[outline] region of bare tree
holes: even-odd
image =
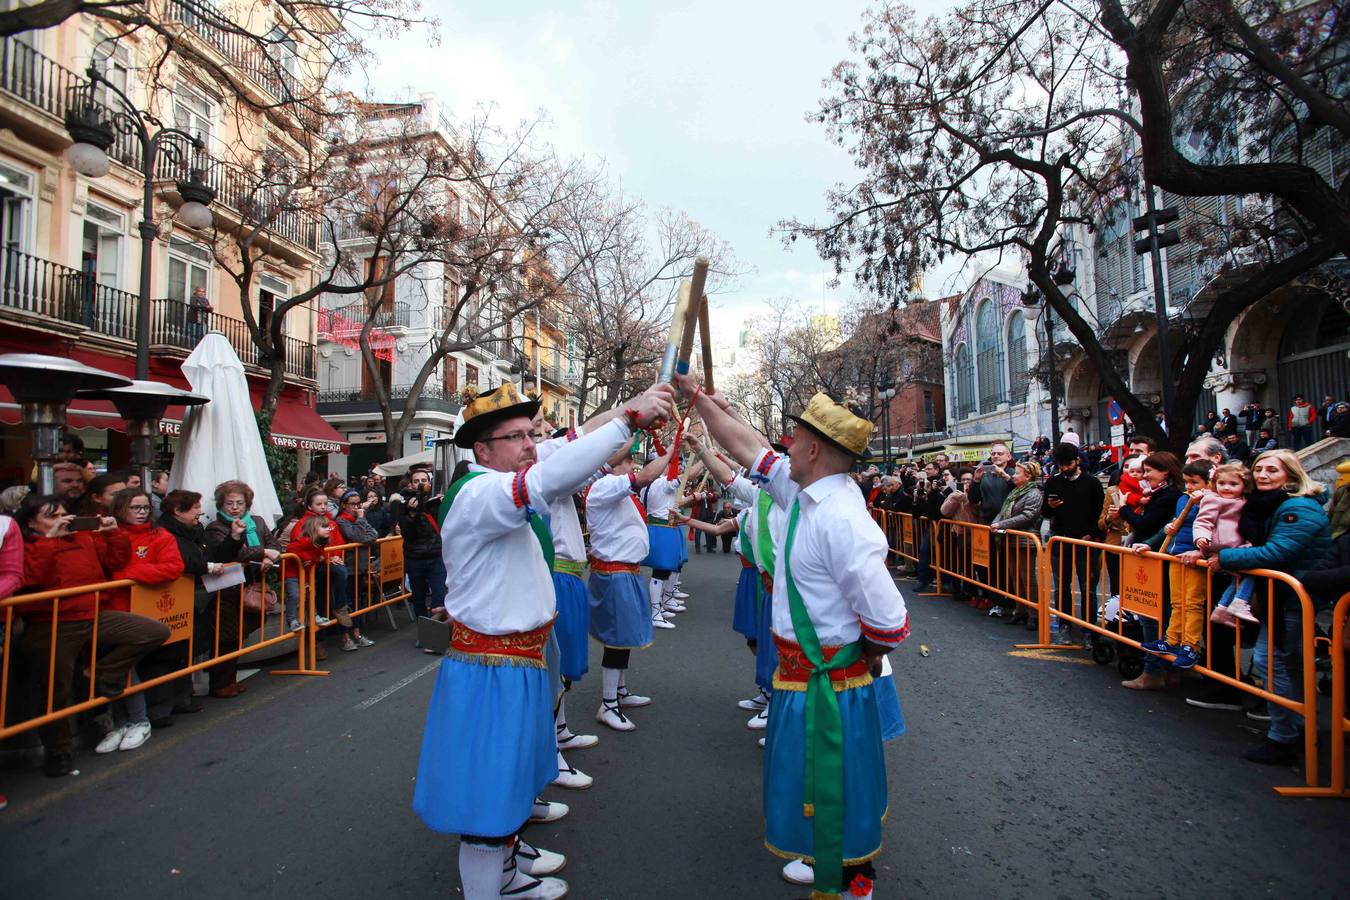
[[[1175,0],[1144,6],[1134,20],[1117,0],[1045,0],[1033,9],[999,0],[977,0],[942,18],[920,22],[904,7],[882,2],[868,17],[852,45],[857,58],[837,65],[815,117],[864,171],[860,181],[829,192],[833,219],[823,225],[784,222],[789,239],[805,236],[840,270],[853,263],[859,283],[885,297],[902,298],[915,277],[949,254],[1005,253],[1025,263],[1030,280],[1055,311],[1140,431],[1165,439],[1148,406],[1131,391],[1104,348],[1095,320],[1064,280],[1063,229],[1076,225],[1093,228],[1138,190],[1140,177],[1182,197],[1246,197],[1245,214],[1199,250],[1222,258],[1204,304],[1192,304],[1175,326],[1184,330],[1174,347],[1175,398],[1169,421],[1189,421],[1216,349],[1236,317],[1278,287],[1350,247],[1350,180],[1315,164],[1314,148],[1348,139],[1346,19],[1332,3],[1313,4],[1287,16],[1261,3],[1184,4]],[[1186,428],[1172,428],[1172,445],[1184,440]]]
[[[689,276],[695,258],[706,255],[712,262],[707,288],[710,293],[726,288],[737,275],[737,263],[724,241],[682,213],[664,209],[651,220],[642,205],[617,194],[606,196],[606,187],[597,181],[597,191],[577,195],[564,208],[559,227],[561,257],[571,273],[564,283],[565,300],[560,307],[560,323],[574,338],[579,373],[578,397],[582,413],[604,411],[653,380],[669,331],[671,313],[680,280]]]

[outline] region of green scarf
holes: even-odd
[[[843,843],[843,744],[842,723],[838,700],[830,678],[830,671],[847,668],[862,657],[860,641],[841,647],[827,663],[824,658],[823,649],[791,573],[790,558],[801,506],[797,500],[790,511],[785,544],[784,571],[791,618],[798,643],[813,668],[808,679],[805,702],[805,763],[803,804],[804,816],[813,817],[814,891],[837,896],[842,891]]]
[[[769,578],[773,579],[775,575],[775,551],[773,539],[769,523],[769,514],[774,501],[768,492],[761,490],[758,497],[757,517],[758,559]]]
[[[1001,521],[1007,518],[1010,514],[1016,502],[1022,497],[1037,488],[1033,481],[1029,480],[1020,487],[1016,487],[1009,493],[1000,509],[995,521]]]
[[[257,547],[261,546],[261,542],[257,532],[256,524],[252,516],[247,512],[239,518],[245,523],[245,539],[247,547]],[[237,520],[222,511],[217,511],[218,518],[231,525]]]
[[[529,524],[542,550],[545,561],[551,572],[554,564],[555,552],[549,525],[538,512],[527,506]],[[442,522],[460,491],[469,480],[487,473],[481,472],[469,472],[456,481],[445,494],[441,504]]]

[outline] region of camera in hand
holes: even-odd
[[[97,531],[101,526],[101,520],[99,516],[77,516],[68,524],[68,530],[72,532],[79,531]]]

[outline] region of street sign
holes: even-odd
[[[1113,425],[1120,425],[1124,423],[1125,417],[1122,406],[1112,397],[1107,404],[1106,412],[1109,422]]]

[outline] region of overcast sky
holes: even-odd
[[[373,99],[405,100],[423,91],[434,91],[455,115],[465,116],[480,104],[495,104],[504,123],[546,114],[551,122],[549,137],[562,153],[602,159],[627,193],[655,208],[667,206],[682,210],[729,241],[746,272],[735,291],[713,298],[713,329],[718,341],[735,333],[741,320],[775,297],[791,297],[816,309],[832,309],[854,290],[849,279],[834,293],[824,287],[833,272],[806,243],[787,249],[769,230],[783,217],[823,218],[824,192],[831,184],[854,176],[846,155],[829,144],[822,127],[804,121],[822,95],[821,84],[835,64],[848,56],[848,39],[861,23],[863,0],[775,0],[693,0],[672,4],[516,0],[494,3],[426,0],[429,13],[440,19],[440,44],[429,47],[425,32],[375,44],[381,63],[369,76]],[[934,13],[952,5],[948,0],[920,0],[915,6]],[[929,280],[930,296],[941,288]]]

